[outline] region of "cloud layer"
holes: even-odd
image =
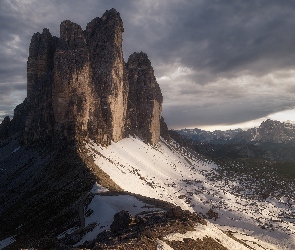
[[[174,0],[104,1],[87,0],[83,1],[73,0],[64,1],[24,0],[2,0],[0,10],[0,116],[11,114],[14,106],[26,96],[26,64],[31,36],[45,27],[49,28],[53,35],[59,36],[59,25],[62,20],[69,19],[83,27],[96,16],[100,16],[108,9],[115,7],[121,14],[125,29],[123,46],[125,61],[133,51],[144,51],[149,55],[164,96],[163,114],[170,128],[191,127],[224,124],[234,124],[260,118],[278,111],[295,108],[295,35],[293,31],[295,26],[295,1],[254,0],[244,1],[240,0],[216,1],[195,0],[191,1]]]

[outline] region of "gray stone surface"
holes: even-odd
[[[121,140],[124,136],[126,117],[128,86],[126,77],[125,66],[122,49],[122,43],[123,23],[119,14],[114,8],[105,13],[102,17],[93,19],[87,26],[85,31],[90,58],[91,68],[92,99],[91,103],[88,127],[89,137],[102,144],[109,144],[110,140],[117,141]]]

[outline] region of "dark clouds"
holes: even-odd
[[[184,3],[181,1],[170,4],[165,11],[157,11],[162,20],[154,23],[141,31],[143,33],[150,33],[151,28],[161,39],[151,40],[149,45],[158,49],[151,53],[154,55],[160,54],[163,61],[179,60],[182,65],[200,70],[201,69],[206,69],[210,72],[216,74],[220,73],[226,76],[234,75],[240,71],[245,69],[254,74],[262,74],[261,70],[265,73],[282,66],[289,67],[294,66],[294,52],[291,56],[289,51],[294,51],[295,47],[295,33],[292,32],[295,22],[295,10],[294,1],[284,1],[284,4],[271,1],[187,1]],[[262,65],[257,69],[257,64]],[[161,29],[155,27],[160,25]]]
[[[0,116],[10,112],[25,94],[26,82],[26,63],[30,39],[33,33],[40,31],[45,27],[49,28],[53,35],[59,35],[59,23],[67,18],[85,27],[87,22],[97,16],[101,16],[107,9],[114,7],[121,13],[125,29],[123,47],[125,60],[133,51],[145,51],[149,56],[164,95],[164,106],[163,113],[170,127],[182,127],[219,124],[234,124],[263,117],[277,111],[294,107],[295,63],[295,2],[291,0],[280,1],[268,0],[242,0],[212,1],[200,0],[188,1],[176,0],[102,1],[90,0],[80,1],[76,0],[64,1],[26,0],[28,1],[2,0],[0,7]]]

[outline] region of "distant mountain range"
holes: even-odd
[[[251,128],[247,130],[238,129],[222,131],[218,130],[211,132],[202,130],[197,128],[193,129],[183,129],[174,131],[186,139],[189,144],[198,152],[214,158],[256,158],[288,162],[295,162],[295,125],[291,122],[281,122],[268,119],[262,123],[258,128]]]
[[[204,142],[217,144],[234,143],[264,143],[268,142],[275,143],[282,143],[295,142],[295,123],[289,122],[281,122],[268,119],[262,123],[258,128],[251,128],[247,130],[238,129],[222,131],[220,130],[216,130],[212,132],[202,130],[197,128],[193,129],[187,129],[175,130],[180,134],[199,142]]]

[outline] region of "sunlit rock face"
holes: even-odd
[[[105,12],[101,18],[97,17],[88,23],[84,31],[79,25],[67,20],[62,22],[60,26],[60,38],[51,35],[48,29],[44,29],[42,34],[38,33],[33,35],[30,46],[27,71],[28,85],[27,99],[16,110],[15,117],[11,122],[5,119],[5,134],[9,134],[11,124],[21,129],[24,143],[28,145],[43,143],[61,144],[74,143],[87,139],[91,139],[102,145],[109,145],[112,141],[117,142],[131,134],[135,134],[148,143],[154,144],[159,141],[161,128],[160,122],[163,98],[150,61],[145,53],[133,53],[126,64],[123,58],[122,43],[123,23],[119,13],[114,8]]]
[[[90,57],[91,71],[92,99],[92,103],[90,111],[90,117],[88,125],[89,133],[89,137],[103,144],[109,144],[111,139],[116,142],[120,140],[124,137],[127,103],[128,85],[125,73],[125,66],[122,49],[122,43],[123,23],[119,14],[116,10],[112,9],[104,14],[101,18],[96,18],[87,24],[85,33]]]

